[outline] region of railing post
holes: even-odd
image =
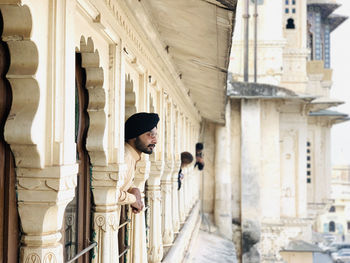
[[[160,263],[163,256],[162,234],[161,229],[161,200],[160,183],[160,179],[163,173],[164,169],[164,161],[153,161],[151,164],[150,176],[148,180],[147,191],[147,197],[149,202],[150,210],[150,220],[149,243],[148,258],[148,262],[155,263]]]
[[[161,179],[162,206],[162,234],[163,248],[171,246],[174,238],[174,231],[172,221],[172,213],[173,215],[172,208],[172,174],[174,166],[173,161],[169,161],[165,163],[163,175]]]
[[[123,165],[119,165],[119,167],[115,166],[103,167],[94,166],[92,174],[92,184],[95,207],[93,226],[96,234],[94,240],[98,243],[96,255],[92,260],[93,263],[111,262],[110,263],[118,262],[118,253],[114,252],[118,250],[118,235],[119,215],[117,189],[118,176],[122,176],[127,166]]]
[[[178,191],[179,199],[179,206],[178,211],[179,209],[179,216],[180,224],[182,224],[184,223],[186,218],[185,203],[185,184],[186,179],[184,178],[182,182],[182,184],[180,190]],[[184,169],[182,172],[184,173]]]
[[[147,254],[146,231],[146,227],[145,222],[144,211],[137,214],[132,214],[132,230],[131,251],[130,262],[135,263],[147,263]],[[136,187],[140,189],[142,197],[144,203],[144,195],[145,183],[149,176],[150,166],[150,161],[141,159],[143,160],[137,162],[134,183]]]
[[[180,165],[180,161],[175,161],[174,165],[174,169],[172,175],[172,217],[173,227],[174,233],[178,233],[180,229],[179,209],[178,198],[178,172]]]

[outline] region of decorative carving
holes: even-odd
[[[18,169],[17,178],[18,176],[18,190],[30,190],[43,191],[52,190],[56,192],[61,191],[69,190],[75,188],[77,184],[76,172],[76,168],[73,166],[71,171],[69,171],[70,175],[62,177],[58,174],[53,178],[48,178],[42,177],[38,178],[32,178],[29,173],[24,173],[22,169]],[[49,174],[53,169],[47,168],[49,169],[38,170],[37,169],[38,173]],[[37,177],[40,175],[36,173]]]
[[[149,249],[148,258],[149,262],[154,262],[154,263],[158,262],[162,262],[161,261],[163,254],[163,247],[159,245],[160,246],[153,246]]]
[[[103,0],[105,1],[105,3],[114,15],[114,16],[128,37],[135,46],[140,53],[141,54],[149,61],[150,61],[150,59],[143,47],[144,45],[141,41],[136,35],[129,25],[128,21],[127,20],[124,15],[125,14],[122,14],[119,7],[115,1],[107,0]]]
[[[35,253],[33,253],[29,254],[26,258],[25,263],[41,263],[41,261],[39,255]]]
[[[53,253],[49,253],[45,255],[43,263],[57,263],[57,261],[56,257]]]
[[[173,233],[172,229],[165,229],[163,232],[162,236],[163,240],[163,244],[165,245],[169,245],[168,246],[172,243],[173,239],[174,235],[173,237]]]
[[[95,225],[99,228],[104,230],[105,232],[106,230],[106,220],[104,216],[100,215],[98,215],[97,217],[96,215],[95,221]]]
[[[115,214],[110,214],[112,215],[109,215],[108,220],[108,222],[109,226],[114,230],[112,231],[117,231],[118,229],[118,221]]]
[[[151,189],[147,188],[148,192],[147,190],[147,196],[149,199],[150,200],[153,202],[155,201],[159,201],[159,202],[161,201],[161,197],[160,190],[153,189],[155,190],[149,190]]]

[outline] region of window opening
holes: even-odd
[[[286,30],[287,29],[295,29],[294,19],[290,18],[287,20]]]

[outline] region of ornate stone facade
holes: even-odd
[[[118,249],[121,208],[118,204],[118,187],[123,183],[126,169],[124,162],[124,121],[133,113],[142,111],[159,113],[160,118],[158,143],[154,154],[144,157],[137,164],[134,182],[148,202],[146,221],[144,211],[132,216],[127,228],[127,241],[130,245],[125,256],[129,262],[160,262],[171,249],[175,240],[175,235],[186,229],[181,250],[186,251],[194,229],[198,229],[198,195],[199,183],[196,171],[192,168],[185,171],[186,177],[181,195],[181,208],[178,203],[177,176],[180,167],[179,156],[182,151],[188,151],[194,154],[195,143],[199,141],[200,124],[204,115],[215,121],[211,111],[221,118],[222,105],[209,95],[205,99],[212,102],[210,111],[191,95],[193,85],[187,82],[194,76],[201,82],[209,73],[219,77],[209,85],[224,99],[226,74],[222,74],[220,68],[227,68],[235,1],[213,5],[209,3],[201,3],[202,10],[211,11],[219,7],[220,12],[211,12],[211,17],[200,18],[196,23],[204,30],[214,29],[220,46],[213,49],[206,37],[202,37],[214,58],[214,72],[206,67],[196,69],[192,72],[180,72],[183,65],[176,53],[169,54],[169,46],[175,46],[164,32],[159,32],[152,13],[158,6],[157,1],[142,2],[134,0],[121,1],[111,0],[42,1],[30,0],[0,0],[1,38],[8,48],[10,62],[6,77],[11,87],[12,103],[3,134],[6,142],[10,145],[16,164],[18,210],[23,231],[20,250],[20,262],[36,262],[59,263],[73,258],[78,252],[77,239],[72,238],[81,231],[80,226],[86,223],[78,220],[80,212],[92,220],[85,227],[91,230],[84,238],[84,244],[97,246],[83,259],[95,262],[115,262],[119,261]],[[76,147],[78,143],[86,150],[86,179],[88,183],[84,191],[92,197],[87,210],[76,198],[66,211],[67,204],[80,194],[79,177],[84,176],[77,171],[83,160],[78,157]],[[81,84],[85,91],[86,112],[84,141],[77,142],[77,132],[82,124],[78,109],[80,104],[77,88]],[[179,37],[189,49],[187,61],[206,55],[207,51],[195,53],[188,43],[198,44],[194,39]],[[170,15],[174,10],[187,13],[189,3],[182,1],[186,8],[179,3],[161,3]],[[78,80],[75,69],[77,55],[81,58],[82,79]],[[66,250],[65,237],[69,233],[72,237]],[[183,32],[188,29],[187,23],[179,20]],[[197,19],[190,14],[184,13],[188,18]],[[219,23],[220,19],[229,24]],[[178,32],[172,34],[178,38]]]

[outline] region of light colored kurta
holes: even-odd
[[[135,175],[136,163],[141,159],[140,155],[136,152],[134,148],[127,143],[125,143],[125,156],[124,160],[127,166],[127,172],[126,172],[123,184],[121,185],[119,189],[119,193],[118,204],[121,205],[127,204],[131,204],[136,202],[136,198],[134,195],[127,192],[130,189],[135,187],[134,184],[134,179]]]

